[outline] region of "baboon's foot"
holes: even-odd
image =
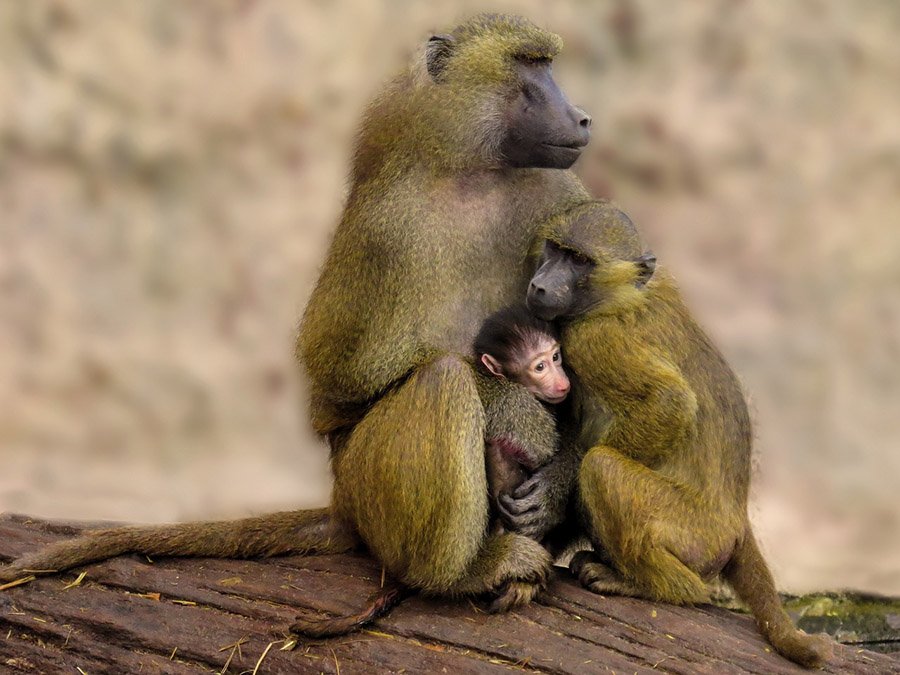
[[[573,556],[569,566],[570,571],[584,587],[593,592],[602,595],[622,595],[636,597],[643,597],[642,593],[632,584],[626,580],[617,572],[600,560],[596,554],[590,551],[580,551]]]
[[[535,540],[516,534],[508,533],[489,537],[464,579],[460,580],[451,591],[454,595],[482,597],[486,595],[493,598],[488,607],[490,612],[503,612],[528,603],[542,591],[548,583],[552,562],[549,552]]]
[[[547,552],[540,548],[541,555],[532,556],[518,560],[517,568],[514,573],[511,569],[509,576],[501,582],[494,585],[496,596],[489,606],[489,611],[493,613],[504,612],[528,604],[546,588],[549,580],[551,565],[551,561]]]
[[[533,600],[545,589],[547,583],[532,583],[520,581],[509,582],[501,591],[499,595],[489,604],[488,611],[492,613],[500,613],[529,604]]]

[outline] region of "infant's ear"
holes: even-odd
[[[481,357],[481,363],[494,375],[498,377],[505,377],[500,363],[492,356],[488,354],[483,354]]]
[[[649,282],[655,272],[657,259],[655,255],[651,251],[647,251],[638,258],[635,262],[636,267],[638,271],[638,276],[636,280],[636,287],[641,288]]]

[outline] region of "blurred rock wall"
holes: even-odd
[[[429,34],[486,7],[466,0],[452,7],[408,0],[371,2],[32,0],[0,5],[0,509],[49,516],[153,521],[239,514],[326,502],[329,488],[327,452],[308,432],[292,353],[295,328],[342,205],[352,133],[365,101]],[[795,590],[841,586],[900,594],[900,93],[900,6],[892,0],[796,0],[779,4],[726,0],[676,4],[622,0],[553,2],[495,2],[490,8],[523,14],[563,35],[567,46],[554,69],[570,98],[595,116],[595,138],[576,168],[595,194],[613,197],[639,223],[662,262],[674,270],[691,305],[741,375],[755,405],[759,462],[751,513],[782,586]]]

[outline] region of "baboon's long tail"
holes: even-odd
[[[298,616],[295,623],[289,629],[291,634],[318,639],[345,635],[366,625],[385,615],[413,593],[411,589],[399,583],[394,583],[381,589],[371,596],[365,608],[357,614],[327,619],[313,619],[302,616]]]
[[[831,641],[825,636],[809,635],[795,627],[781,605],[771,573],[759,549],[753,533],[748,526],[743,542],[739,543],[732,558],[723,571],[724,576],[734,589],[740,599],[748,605],[762,633],[779,653],[790,660],[807,667],[819,667],[832,655]]]
[[[90,532],[70,540],[55,543],[0,568],[0,581],[12,581],[30,574],[48,574],[127,553],[138,553],[154,556],[202,556],[232,558],[264,557],[292,553],[339,553],[352,549],[356,543],[355,536],[325,508],[284,512],[232,521],[201,522],[158,526],[128,526]]]

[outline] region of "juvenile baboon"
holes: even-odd
[[[492,509],[497,517],[493,519],[492,532],[503,532],[502,518],[506,510],[501,498],[514,492],[530,474],[548,461],[558,448],[559,440],[554,437],[539,436],[533,443],[522,444],[521,414],[516,408],[511,409],[505,396],[496,391],[507,381],[521,385],[539,400],[553,407],[562,403],[570,391],[570,382],[563,366],[558,329],[554,324],[535,317],[522,302],[502,309],[486,319],[475,339],[474,350],[476,365],[489,380],[479,379],[486,416],[486,462],[488,489]],[[544,431],[542,424],[536,431]]]
[[[579,386],[572,395],[585,422],[581,426],[581,444],[588,449],[578,472],[578,503],[595,552],[581,552],[572,559],[571,568],[583,585],[596,592],[630,595],[679,604],[707,601],[707,581],[721,574],[753,612],[761,630],[779,653],[805,666],[821,665],[831,653],[829,640],[796,630],[781,606],[770,571],[760,553],[747,516],[752,433],[746,403],[735,375],[686,309],[670,274],[656,268],[629,218],[608,203],[594,202],[578,207],[550,223],[539,267],[528,291],[528,306],[543,319],[563,321],[563,341],[569,366],[578,376]],[[589,420],[611,418],[608,424],[596,428]]]
[[[293,512],[227,523],[116,529],[59,544],[0,570],[0,579],[16,578],[26,568],[59,570],[132,550],[160,555],[254,556],[293,552],[348,550],[360,539],[398,582],[427,593],[448,595],[497,593],[499,610],[529,600],[545,581],[550,565],[548,553],[533,538],[515,533],[487,536],[488,504],[483,456],[485,417],[471,366],[464,358],[482,321],[493,311],[524,296],[530,274],[528,255],[543,221],[587,198],[583,186],[569,170],[589,138],[590,117],[567,101],[551,76],[551,61],[561,48],[561,39],[520,18],[484,14],[429,40],[422,56],[369,106],[357,140],[348,200],[301,325],[297,353],[310,381],[311,416],[315,430],[330,440],[335,482],[330,509]],[[552,416],[523,389],[520,408],[524,423],[553,425]],[[568,493],[547,493],[540,527],[562,518]],[[533,534],[535,528],[523,517],[523,532]]]

